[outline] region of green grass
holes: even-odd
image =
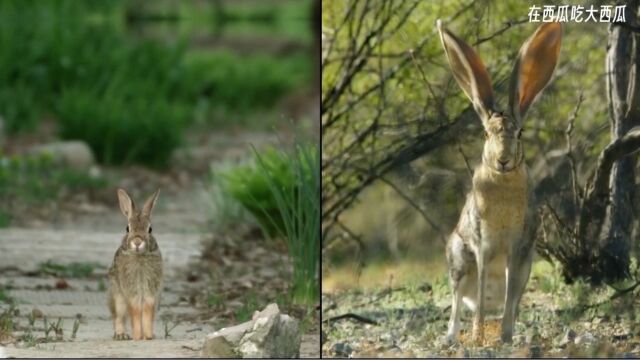
[[[260,310],[260,304],[257,296],[253,293],[248,293],[245,297],[242,306],[236,310],[234,314],[236,322],[244,322],[252,319],[253,311]]]
[[[305,83],[310,82],[311,72],[311,65],[307,54],[301,53],[294,54],[283,57],[276,57],[260,54],[249,56],[238,55],[228,51],[197,50],[188,52],[184,58],[184,71],[182,75],[182,92],[189,96],[198,98],[199,116],[207,119],[217,125],[229,122],[230,118],[235,122],[240,121],[252,111],[269,109],[285,94]]]
[[[320,226],[320,175],[319,150],[317,145],[309,145],[296,143],[294,152],[281,152],[282,157],[286,159],[291,169],[287,175],[289,187],[282,186],[277,177],[267,176],[269,189],[275,199],[277,209],[275,213],[263,208],[264,212],[272,223],[276,225],[276,216],[282,220],[284,238],[291,258],[293,262],[293,281],[292,295],[294,303],[312,305],[319,300],[319,273],[320,233],[318,230]],[[266,174],[270,173],[270,165],[266,157],[255,151],[260,170]]]
[[[207,304],[210,308],[219,309],[223,304],[223,300],[218,294],[214,293],[210,293],[207,297]]]
[[[271,188],[271,182],[278,187],[286,189],[293,189],[295,182],[288,156],[273,147],[263,151],[260,160],[256,159],[241,165],[223,170],[216,175],[223,192],[233,198],[254,216],[266,234],[270,237],[285,234],[285,225],[283,216],[279,213],[276,195]]]
[[[58,196],[64,188],[67,192],[86,191],[105,188],[108,184],[107,178],[99,177],[94,177],[81,170],[77,170],[55,163],[48,154],[21,157],[17,156],[10,157],[4,156],[0,153],[0,204],[0,227],[10,226],[13,212],[12,204],[17,201],[26,204],[36,205],[51,201],[58,200]]]
[[[3,286],[0,286],[0,303],[11,303],[13,300],[14,299],[10,297],[7,292],[8,289]]]
[[[8,300],[9,306],[0,312],[0,334],[7,334],[11,335],[15,329],[16,325],[14,318],[17,314],[17,309],[14,301]]]
[[[198,1],[156,1],[144,3],[144,10],[139,9],[140,2],[124,1],[125,12],[141,19],[145,16],[141,12],[167,18],[173,18],[178,21],[152,22],[144,23],[146,30],[156,34],[156,36],[178,33],[182,36],[191,36],[195,33],[213,36],[221,33],[225,36],[251,35],[258,34],[266,36],[308,43],[312,41],[311,27],[306,19],[310,16],[311,0],[295,0],[276,2],[265,2],[261,0],[250,2],[225,1],[220,8]],[[138,21],[141,25],[144,21]]]
[[[50,274],[58,277],[79,278],[88,278],[92,276],[95,268],[100,266],[99,264],[86,262],[75,262],[65,265],[53,262],[52,260],[48,260],[48,261],[39,265],[39,269],[41,273]]]
[[[208,190],[210,201],[208,209],[208,218],[213,229],[217,231],[226,231],[234,228],[242,224],[247,224],[256,225],[255,221],[243,205],[227,191],[223,184],[224,178],[217,175],[232,171],[236,165],[231,162],[223,162],[212,166],[208,181],[209,186]]]
[[[318,274],[319,265],[318,258],[320,241],[319,226],[320,206],[319,202],[320,180],[318,147],[314,145],[296,143],[292,152],[270,148],[259,153],[255,151],[255,161],[229,169],[218,174],[223,191],[244,206],[257,220],[267,237],[283,237],[294,267],[291,294],[294,303],[308,305],[317,302],[319,293]]]

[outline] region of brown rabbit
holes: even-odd
[[[511,76],[508,111],[502,113],[496,109],[489,75],[479,57],[469,45],[444,28],[438,19],[437,25],[447,58],[455,78],[463,91],[472,102],[482,122],[486,137],[481,164],[475,169],[471,191],[468,195],[458,223],[448,240],[446,251],[453,297],[447,336],[449,342],[455,341],[460,327],[459,315],[462,301],[475,313],[473,328],[473,339],[478,343],[484,343],[484,312],[488,309],[504,304],[501,338],[503,342],[511,342],[518,305],[530,274],[534,247],[532,236],[526,236],[532,214],[529,208],[531,188],[521,138],[524,116],[529,107],[551,78],[559,56],[562,33],[561,23],[545,23],[522,45]]]
[[[163,264],[160,250],[152,232],[150,217],[159,193],[159,189],[146,201],[142,209],[138,210],[126,191],[119,189],[118,194],[120,209],[127,219],[128,223],[121,245],[116,251],[113,262],[108,273],[109,280],[108,303],[114,326],[114,340],[126,340],[130,338],[125,329],[125,320],[128,314],[131,320],[132,336],[134,340],[149,340],[154,338],[153,325],[155,313],[159,304],[159,298],[163,280]]]

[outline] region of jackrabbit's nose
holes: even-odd
[[[502,167],[505,167],[509,161],[510,160],[499,160],[501,159],[497,160],[500,165],[502,165]]]

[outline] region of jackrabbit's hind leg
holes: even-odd
[[[113,338],[116,340],[126,340],[130,339],[129,335],[126,333],[125,322],[127,314],[127,308],[126,303],[124,298],[121,294],[116,292],[110,291],[109,296],[109,306],[111,313],[113,322],[114,330],[114,334]]]
[[[504,312],[502,322],[501,340],[506,343],[511,343],[513,333],[513,329],[518,312],[518,305],[525,289],[530,274],[532,262],[533,250],[533,246],[514,252],[510,259],[507,272],[507,287]]]
[[[146,340],[150,340],[154,338],[153,329],[155,312],[156,310],[156,298],[144,298],[142,306],[142,326],[143,338]]]
[[[460,279],[455,280],[451,278],[452,294],[452,298],[451,313],[450,318],[448,324],[448,328],[446,340],[450,345],[456,341],[460,327],[460,314],[462,299],[462,294],[460,290]]]

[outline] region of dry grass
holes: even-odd
[[[371,264],[364,267],[359,274],[357,265],[350,264],[334,267],[324,267],[322,279],[322,292],[327,293],[357,288],[364,290],[369,290],[401,286],[419,285],[427,282],[432,283],[446,274],[446,261],[443,254],[435,253],[429,260],[426,255],[424,260],[411,259],[400,262],[383,262]]]

